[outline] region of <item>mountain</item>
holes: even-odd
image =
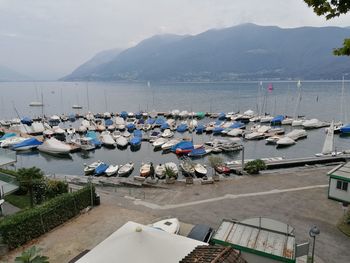
[[[235,80],[273,79],[339,79],[343,73],[347,72],[350,67],[350,58],[333,56],[332,49],[341,46],[345,37],[350,37],[350,29],[337,27],[306,27],[285,29],[274,26],[260,26],[253,24],[244,24],[238,26],[217,30],[210,30],[194,36],[160,35],[144,40],[134,47],[125,50],[108,62],[98,66],[86,79],[90,79],[107,81],[111,80],[144,81],[150,80],[157,81],[212,81]]]
[[[118,54],[123,50],[120,49],[109,49],[111,50],[106,50],[98,53],[93,57],[89,60],[80,66],[67,76],[62,79],[64,80],[82,80],[90,78],[94,78],[94,74],[98,67],[115,59]]]
[[[30,80],[30,78],[19,73],[9,68],[0,65],[0,82],[15,81],[26,81]]]

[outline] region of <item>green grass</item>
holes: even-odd
[[[18,195],[12,194],[5,197],[5,199],[6,201],[19,208],[22,209],[30,208],[30,200],[29,195]]]
[[[346,235],[350,237],[350,213],[349,213],[345,216],[346,220],[345,221],[343,216],[342,219],[337,225],[338,229]]]

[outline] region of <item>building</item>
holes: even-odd
[[[329,172],[328,173],[329,179],[328,198],[334,200],[348,204],[350,203],[350,185],[349,187],[350,181],[350,162],[346,163],[338,166]]]
[[[140,263],[177,263],[185,257],[198,246],[208,245],[208,244],[182,236],[173,234],[148,226],[129,221],[77,261],[75,263],[94,263],[107,262],[111,263],[115,262]]]
[[[178,263],[248,263],[241,256],[238,252],[237,252],[231,247],[215,246],[209,245],[211,246],[199,246],[195,248],[192,252]]]
[[[239,252],[243,259],[250,263],[271,263],[280,262],[295,263],[297,256],[297,247],[294,234],[294,228],[284,223],[274,220],[266,218],[252,218],[240,222],[233,220],[223,220],[213,237],[211,241],[215,244],[231,247]],[[300,256],[307,254],[308,248],[308,244],[303,244],[303,247],[299,249]]]

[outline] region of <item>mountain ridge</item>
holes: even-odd
[[[350,29],[337,27],[314,27],[282,28],[275,26],[262,26],[249,23],[221,29],[211,29],[196,35],[156,35],[142,41],[134,47],[125,50],[106,63],[99,65],[93,73],[89,75],[89,79],[107,81],[195,81],[246,80],[269,79],[330,79],[339,78],[350,66],[350,58],[332,56],[332,49],[341,46],[343,39],[350,34]],[[68,76],[64,80],[75,80]]]

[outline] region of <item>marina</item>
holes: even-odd
[[[33,150],[17,151],[17,167],[38,166],[48,174],[66,174],[83,175],[83,167],[99,160],[110,166],[120,166],[132,162],[135,166],[130,176],[138,176],[142,163],[152,162],[156,165],[172,162],[180,167],[182,155],[187,155],[195,162],[208,167],[208,157],[214,155],[221,157],[224,162],[241,162],[242,156],[241,152],[244,146],[244,158],[248,160],[278,157],[288,160],[308,157],[313,159],[316,153],[322,153],[322,144],[326,138],[325,126],[329,126],[334,119],[338,124],[341,117],[339,111],[331,104],[346,95],[340,82],[302,82],[303,99],[296,105],[299,94],[296,82],[275,82],[273,93],[264,92],[265,83],[249,82],[238,83],[204,84],[154,84],[145,87],[141,84],[113,84],[89,83],[87,98],[87,89],[83,83],[75,84],[78,99],[71,102],[64,99],[56,105],[55,92],[64,94],[70,83],[58,83],[62,87],[57,90],[55,83],[42,83],[43,106],[30,107],[28,101],[15,103],[18,115],[11,108],[5,107],[0,118],[3,129],[9,134],[14,126],[26,138],[35,135],[41,143],[45,137],[54,137],[63,142],[59,147],[62,153],[53,155],[47,152],[47,145],[29,145]],[[343,153],[350,149],[350,140],[345,136],[334,134],[331,152]],[[340,93],[327,100],[329,110],[320,112],[320,103],[312,100],[316,95],[321,101],[325,88],[330,85]],[[123,107],[125,100],[118,97],[112,89],[122,92],[127,86],[133,99],[124,93],[124,97],[136,102]],[[170,95],[178,98],[181,92],[189,97],[178,101],[172,100],[173,104],[165,106],[164,103]],[[297,121],[301,124],[306,120],[306,126],[296,126],[292,124],[297,106],[297,113],[305,116]],[[107,100],[99,101],[97,88],[106,88]],[[200,98],[207,101],[206,105],[199,105],[196,101]],[[214,98],[221,98],[221,103],[217,105],[212,102]],[[18,136],[8,142],[13,145],[19,141]],[[176,86],[180,93],[176,95],[170,90]],[[293,86],[295,96],[288,96]],[[190,107],[181,104],[188,100]],[[256,95],[257,90],[266,97]],[[220,89],[220,93],[216,94],[214,88]],[[111,104],[112,96],[115,100],[116,104]],[[44,112],[46,122],[41,121]],[[179,171],[179,180],[184,174]],[[156,92],[150,93],[146,90],[152,89]],[[274,103],[263,103],[261,99]],[[112,108],[125,110],[111,111]],[[183,141],[184,147],[177,144]],[[101,110],[93,112],[94,107]],[[117,171],[110,176],[119,175]],[[60,142],[53,142],[56,147]],[[310,129],[310,125],[314,125],[314,129]],[[268,167],[274,166],[268,163]],[[65,147],[66,142],[69,148]]]

